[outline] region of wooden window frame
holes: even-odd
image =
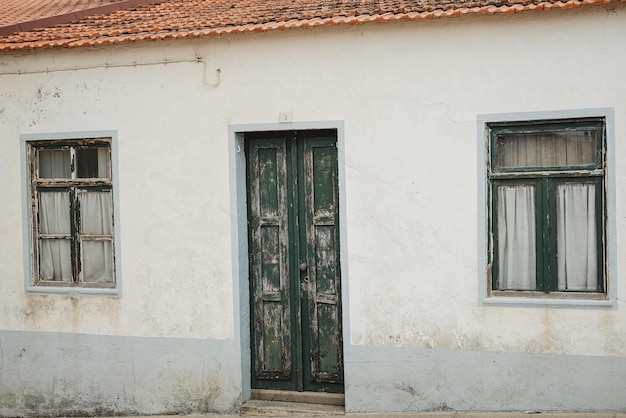
[[[515,297],[608,300],[607,283],[607,250],[606,246],[607,204],[607,161],[606,154],[607,138],[605,117],[587,117],[583,118],[553,119],[512,122],[486,122],[488,138],[487,147],[488,215],[487,225],[488,231],[488,258],[487,297]],[[556,185],[569,182],[595,184],[597,221],[596,230],[597,236],[596,240],[598,259],[598,287],[596,292],[582,291],[558,291],[556,247],[556,226],[547,220],[556,218]],[[535,290],[499,290],[497,280],[498,275],[497,242],[497,202],[496,187],[507,184],[532,184],[536,191],[535,211],[536,227],[536,274],[537,284]],[[583,131],[593,130],[596,134],[596,158],[594,164],[531,168],[497,167],[496,142],[499,134],[538,133],[560,131]]]
[[[36,287],[61,288],[115,289],[117,287],[115,253],[114,211],[115,201],[113,193],[113,178],[112,137],[99,137],[97,138],[86,138],[47,140],[26,140],[26,152],[29,181],[29,194],[31,249],[31,286]],[[39,195],[51,190],[58,191],[68,191],[70,196],[70,219],[71,231],[68,237],[71,249],[71,259],[72,281],[54,281],[40,279],[40,239],[54,237],[40,232],[39,213]],[[111,199],[111,233],[92,235],[80,233],[80,208],[78,204],[79,194],[83,192],[95,192],[106,191],[110,193]],[[112,250],[112,259],[111,263],[112,275],[112,282],[83,282],[83,256],[81,252],[82,240],[91,241],[105,240],[111,242]],[[38,156],[39,150],[61,150],[66,149],[70,150],[71,172],[71,178],[39,178]],[[82,147],[93,148],[106,148],[108,153],[107,177],[78,177],[78,167],[76,163],[76,150]]]

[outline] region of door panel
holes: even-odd
[[[250,247],[254,249],[250,254],[250,269],[251,281],[255,284],[252,289],[252,313],[254,320],[264,325],[255,327],[254,344],[258,352],[254,366],[256,376],[260,379],[290,379],[292,374],[291,351],[291,328],[290,287],[288,257],[288,226],[286,172],[286,151],[284,141],[280,140],[249,141],[248,177],[249,227]]]
[[[294,390],[343,392],[343,356],[342,352],[338,220],[337,165],[336,133],[332,131],[288,131],[284,132],[251,134],[246,136],[248,183],[248,203],[252,331],[253,387]]]
[[[310,369],[310,388],[322,387],[326,384],[342,383],[342,346],[339,296],[340,282],[338,260],[338,231],[337,156],[334,138],[312,136],[303,138],[303,175],[301,180],[304,185],[304,219],[303,224],[306,231],[306,256],[308,268],[308,280],[307,291],[303,301],[308,320],[303,326],[309,325],[304,339],[305,349],[309,353]]]

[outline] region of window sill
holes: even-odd
[[[26,294],[56,295],[87,296],[120,296],[120,288],[88,287],[71,287],[49,286],[30,286],[26,288]]]
[[[498,306],[527,306],[550,307],[579,307],[602,308],[614,308],[616,305],[614,299],[610,298],[595,299],[591,298],[586,299],[582,298],[564,298],[545,296],[540,298],[519,296],[489,296],[481,298],[483,305]]]

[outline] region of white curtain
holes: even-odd
[[[596,160],[596,137],[593,131],[565,131],[561,132],[504,134],[498,136],[497,147],[497,166],[502,167],[520,168],[527,167],[560,167],[593,164]]]
[[[109,178],[109,148],[98,148],[97,153],[98,174],[97,174],[99,178]]]
[[[39,178],[71,178],[70,161],[70,152],[68,148],[64,150],[39,150]]]
[[[100,147],[98,148],[77,148],[76,151],[77,166],[76,175],[79,178],[109,178],[109,149],[104,147]]]
[[[79,192],[79,199],[81,224],[82,262],[83,282],[113,282],[113,257],[112,232],[112,207],[111,192],[102,192]]]
[[[536,286],[536,233],[535,210],[535,188],[531,185],[513,185],[511,186],[499,186],[497,190],[497,200],[498,262],[498,289],[503,290],[534,290]]]
[[[557,188],[557,240],[558,262],[558,289],[562,291],[597,291],[598,278],[597,265],[597,244],[595,192],[595,184],[575,183],[560,184]]]
[[[69,192],[44,192],[39,194],[39,205],[40,233],[43,235],[56,235],[59,237],[51,238],[40,238],[40,269],[39,274],[41,280],[68,281],[72,280],[71,262],[70,225],[70,205]]]

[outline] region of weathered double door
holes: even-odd
[[[307,391],[343,392],[343,368],[339,252],[336,130],[308,130],[255,133],[246,136],[248,219],[251,310],[252,388]]]

